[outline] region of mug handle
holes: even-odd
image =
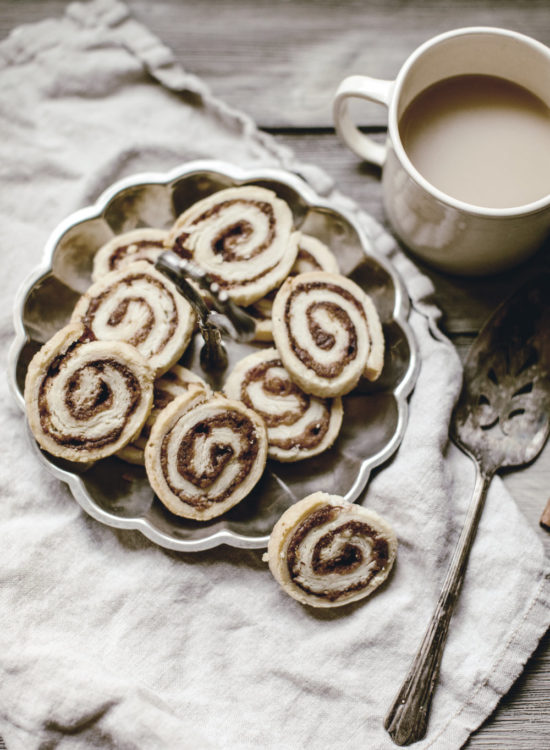
[[[389,107],[394,84],[394,81],[381,80],[359,75],[353,75],[343,79],[336,92],[333,103],[333,114],[337,133],[353,152],[362,159],[382,167],[386,158],[386,146],[377,143],[368,136],[360,132],[352,120],[348,108],[348,98],[359,98],[378,103]]]

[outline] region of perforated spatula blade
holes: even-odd
[[[451,438],[478,461],[483,471],[492,473],[502,467],[516,467],[532,461],[544,446],[550,426],[550,274],[545,274],[524,287],[498,309],[484,327],[469,351],[464,370],[464,384],[451,427]]]

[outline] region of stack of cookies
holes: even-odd
[[[115,237],[95,253],[92,285],[76,304],[69,324],[42,347],[30,363],[24,388],[28,417],[35,439],[48,453],[76,462],[90,462],[115,454],[126,462],[144,463],[149,481],[163,504],[175,515],[204,521],[222,514],[249,494],[263,473],[268,456],[278,462],[300,461],[325,451],[336,441],[344,416],[341,397],[352,390],[363,376],[374,381],[382,371],[384,356],[383,332],[374,304],[359,286],[339,273],[337,259],[320,240],[295,231],[291,208],[271,191],[256,185],[224,189],[190,206],[168,231],[145,227]],[[154,268],[155,259],[165,248],[194,261],[236,304],[244,306],[256,320],[257,351],[241,360],[227,376],[222,393],[213,393],[204,379],[179,364],[196,328],[195,312],[167,278]]]

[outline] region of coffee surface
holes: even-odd
[[[550,109],[543,101],[523,87],[501,78],[485,75],[463,75],[445,79],[425,89],[408,106],[400,119],[399,128],[404,148],[414,166],[431,184],[452,197],[481,207],[506,208],[524,205],[550,195]]]

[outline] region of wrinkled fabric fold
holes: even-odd
[[[398,248],[389,233],[338,190],[319,166],[299,163],[289,150],[258,129],[249,117],[218,101],[200,79],[180,67],[171,51],[114,0],[69,5],[63,17],[21,27],[0,44],[0,178],[4,186],[0,199],[3,309],[0,327],[0,344],[4,361],[13,334],[11,310],[18,285],[41,260],[42,249],[51,231],[69,213],[94,201],[115,179],[138,172],[163,172],[193,158],[229,159],[242,167],[277,166],[297,172],[318,192],[355,215],[374,244],[400,271],[412,301],[410,321],[419,345],[422,367],[410,404],[409,425],[398,453],[373,477],[361,502],[387,518],[399,536],[398,558],[388,581],[368,600],[334,611],[314,612],[287,597],[274,582],[259,552],[220,548],[194,555],[176,554],[157,547],[138,534],[104,527],[81,512],[66,486],[50,476],[31,451],[23,417],[11,398],[4,377],[0,389],[6,443],[0,464],[0,532],[4,554],[0,574],[0,734],[9,750],[57,747],[66,750],[100,748],[266,748],[270,750],[328,747],[339,750],[356,745],[383,750],[394,747],[381,724],[427,625],[471,495],[474,478],[473,464],[448,442],[448,421],[462,381],[457,352],[438,330],[431,283]],[[449,636],[427,736],[415,747],[459,749],[511,687],[549,623],[549,585],[541,543],[498,478],[492,483]]]

